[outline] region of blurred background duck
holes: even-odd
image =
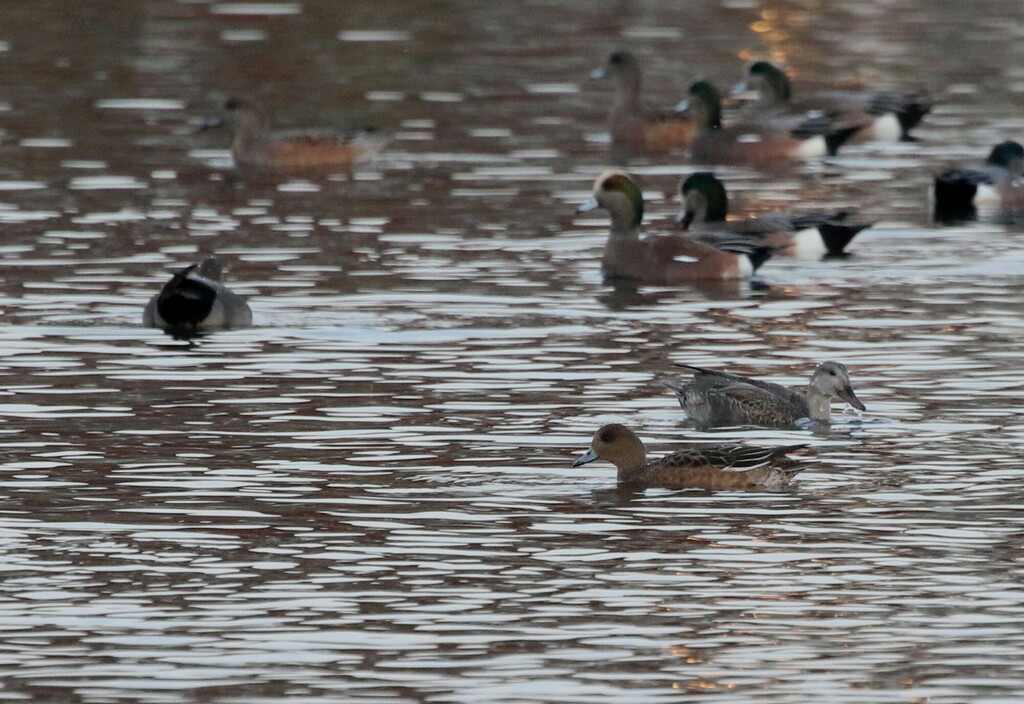
[[[609,56],[605,64],[591,73],[591,78],[597,79],[606,78],[614,81],[615,95],[608,119],[608,125],[614,147],[649,153],[656,153],[688,148],[698,127],[690,117],[671,111],[658,112],[648,109],[641,99],[642,73],[638,59],[629,51],[616,51]]]
[[[698,126],[691,145],[691,157],[694,162],[705,164],[727,164],[748,163],[765,166],[787,160],[835,155],[842,144],[863,127],[863,123],[847,123],[825,114],[817,113],[805,115],[763,115],[731,125],[723,125],[720,93],[713,85],[705,81],[699,81],[691,85],[687,99],[677,106],[677,110],[691,117]]]
[[[328,130],[306,130],[276,131],[271,129],[271,122],[261,106],[254,102],[232,97],[225,102],[222,115],[206,119],[201,128],[205,130],[226,126],[232,133],[231,152],[236,165],[243,168],[283,170],[327,169],[334,168],[346,169],[375,155],[383,145],[384,140],[379,131],[372,127],[358,128],[340,132]]]
[[[752,114],[766,114],[805,113],[809,111],[818,111],[851,123],[863,124],[864,128],[853,137],[853,141],[911,141],[910,132],[932,108],[933,103],[926,93],[875,92],[847,90],[833,90],[806,94],[794,97],[789,78],[783,69],[768,61],[760,60],[751,63],[747,66],[743,80],[731,89],[734,96],[755,95]]]
[[[948,170],[936,176],[931,190],[935,219],[941,221],[954,221],[976,217],[978,205],[990,205],[999,210],[1012,212],[1024,210],[1024,147],[1016,141],[1005,141],[994,146],[985,162],[975,166],[964,166]]]

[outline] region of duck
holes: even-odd
[[[1024,208],[1024,148],[1019,142],[1008,140],[994,146],[984,164],[950,169],[935,177],[931,193],[936,220],[970,219],[976,215],[976,205],[995,204],[1001,209],[1008,210]]]
[[[696,134],[691,143],[691,160],[705,164],[728,164],[749,163],[757,165],[772,165],[786,160],[836,155],[841,145],[861,128],[862,124],[847,124],[821,113],[790,116],[775,116],[723,126],[722,119],[721,97],[717,89],[708,81],[698,81],[690,86],[687,99],[677,105],[677,111],[690,115],[698,125]]]
[[[791,83],[784,70],[770,61],[760,60],[749,63],[746,68],[743,80],[731,89],[734,96],[754,92],[758,96],[753,107],[755,112],[776,113],[818,111],[833,115],[842,115],[847,120],[864,123],[864,127],[854,137],[853,141],[883,141],[888,142],[915,141],[910,132],[931,110],[933,102],[927,93],[872,92],[848,90],[824,91],[793,98]]]
[[[712,244],[720,238],[750,237],[752,240],[777,247],[776,253],[793,256],[820,256],[841,257],[846,255],[845,248],[859,232],[871,226],[870,223],[846,223],[849,212],[835,211],[811,214],[768,213],[740,220],[727,220],[728,199],[725,187],[712,172],[696,172],[681,179],[678,187],[683,205],[676,222],[685,230],[693,229],[693,236]]]
[[[602,268],[606,280],[660,286],[671,286],[692,282],[748,278],[771,254],[772,248],[764,246],[753,246],[747,240],[723,241],[713,246],[683,235],[670,235],[639,237],[644,205],[641,189],[629,175],[620,171],[605,171],[594,182],[592,198],[578,207],[577,214],[600,208],[607,210],[611,220],[611,227],[602,258]],[[679,256],[689,261],[680,261]]]
[[[860,411],[867,410],[853,390],[848,370],[844,364],[827,360],[815,367],[805,393],[781,385],[685,364],[676,365],[693,371],[693,383],[663,382],[663,385],[675,391],[680,405],[696,426],[705,428],[742,425],[789,427],[805,417],[818,424],[828,424],[830,420],[830,403],[833,398],[839,398]]]
[[[747,489],[780,490],[788,487],[793,477],[807,467],[807,463],[789,458],[788,454],[808,446],[804,444],[770,447],[762,447],[738,445],[692,445],[656,460],[648,461],[646,448],[635,432],[622,424],[614,423],[602,426],[594,435],[590,448],[572,464],[575,468],[599,459],[606,460],[617,467],[617,481],[620,486],[639,488],[657,487],[673,489],[698,488],[710,490]]]
[[[642,73],[639,60],[630,51],[616,51],[609,56],[605,64],[591,72],[591,79],[612,79],[615,86],[615,100],[609,114],[608,124],[613,146],[648,153],[661,153],[676,149],[687,149],[697,131],[697,124],[688,116],[670,111],[654,112],[647,109],[641,99]]]
[[[170,332],[188,334],[220,329],[246,328],[252,326],[252,313],[244,298],[233,292],[221,283],[222,267],[218,259],[210,256],[177,272],[162,289],[149,300],[143,312],[143,325],[147,327],[160,328]]]
[[[238,98],[230,98],[223,105],[223,115],[206,119],[201,126],[203,130],[226,126],[232,131],[232,155],[236,165],[241,168],[289,170],[348,168],[375,155],[383,145],[383,140],[376,128],[368,127],[339,132],[325,130],[275,131],[271,129],[271,121],[261,106],[255,102]]]

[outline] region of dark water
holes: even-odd
[[[994,141],[1024,136],[1024,46],[1019,2],[558,2],[66,2],[35,0],[0,7],[0,311],[0,701],[106,702],[837,702],[1018,702],[1024,695],[1024,468],[1022,234],[990,220],[939,230],[930,225],[925,190],[932,174],[952,162],[982,158]],[[808,164],[769,179],[750,169],[721,170],[743,205],[852,206],[877,225],[857,238],[848,261],[773,260],[763,270],[763,285],[612,293],[597,270],[607,220],[572,213],[608,160],[604,121],[610,90],[585,78],[610,50],[625,45],[645,58],[649,100],[672,106],[695,76],[731,84],[750,54],[783,59],[806,84],[856,79],[932,90],[941,101],[913,144],[855,146],[832,164]],[[820,462],[789,493],[616,492],[610,465],[569,466],[602,422],[630,423],[658,453],[695,436],[659,383],[679,360],[801,383],[815,360],[844,360],[869,413],[841,418],[831,432],[731,431],[719,438],[815,444]],[[201,118],[232,93],[261,98],[284,126],[382,124],[394,135],[381,159],[353,174],[257,179],[232,170],[225,134],[194,134]],[[216,251],[237,291],[250,296],[256,327],[183,342],[139,326],[143,304],[174,268]],[[683,158],[634,162],[649,199],[650,232],[667,223]]]

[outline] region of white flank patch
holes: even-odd
[[[803,158],[826,156],[828,152],[826,142],[824,136],[816,136],[803,140],[800,147],[797,152],[797,156]]]
[[[795,233],[793,244],[794,255],[800,257],[819,257],[825,254],[827,250],[825,246],[820,233],[817,228],[806,228]]]
[[[737,138],[737,142],[744,143],[759,143],[761,140],[761,135],[754,133],[748,134],[742,134]]]
[[[1001,200],[998,190],[991,184],[979,184],[973,202],[976,205],[999,205]]]
[[[753,265],[750,259],[747,255],[737,255],[738,258],[739,270],[738,278],[748,278],[753,275],[754,271]],[[723,278],[733,278],[727,273],[723,274]]]
[[[902,129],[897,116],[892,113],[886,113],[876,118],[873,123],[872,128],[872,138],[875,141],[892,142],[899,142],[902,136]]]
[[[678,255],[672,258],[679,263],[693,263],[699,261],[697,258],[689,256],[683,255]]]

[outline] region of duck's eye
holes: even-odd
[[[829,374],[832,376],[836,376],[836,371],[834,370],[829,370]]]
[[[612,441],[614,437],[614,432],[610,431],[606,431],[600,435],[600,441],[607,443]]]

